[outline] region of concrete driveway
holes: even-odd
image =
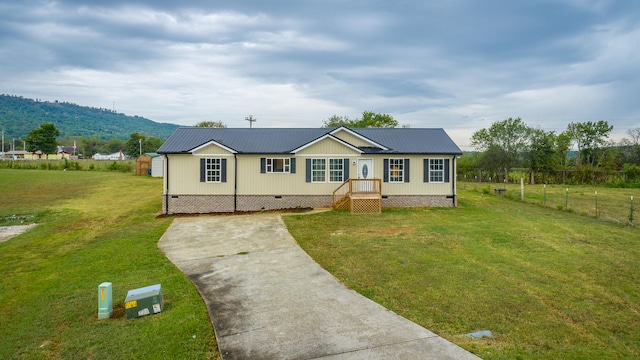
[[[279,214],[253,214],[251,215],[205,216],[175,219],[157,244],[171,261],[192,280],[206,303],[214,328],[222,359],[480,359],[474,355],[345,287],[323,269],[300,248],[285,227]]]

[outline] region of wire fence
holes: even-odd
[[[605,221],[632,226],[640,222],[640,189],[635,188],[610,188],[592,185],[551,185],[541,184],[537,185],[517,184],[467,182],[463,181],[458,184],[460,189],[478,190],[488,194],[506,197],[510,199],[539,205],[561,211],[571,212]]]
[[[626,171],[620,170],[596,170],[592,168],[584,167],[579,168],[541,172],[532,174],[526,169],[512,169],[506,179],[504,172],[495,172],[472,168],[460,169],[457,170],[459,181],[484,182],[518,183],[522,177],[529,183],[545,184],[615,184],[620,186],[624,186],[632,184],[640,184],[640,167],[635,167],[631,170]]]

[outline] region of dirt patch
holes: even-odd
[[[395,226],[389,226],[387,227],[377,228],[363,229],[363,233],[365,233],[380,236],[390,237],[394,237],[409,236],[415,233],[415,228],[410,226],[403,226],[399,227]]]
[[[4,242],[38,225],[36,224],[31,224],[27,225],[22,225],[4,226],[0,226],[0,242]]]

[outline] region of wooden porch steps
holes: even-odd
[[[335,209],[349,210],[352,214],[377,214],[381,213],[382,206],[381,185],[380,179],[349,179],[333,192],[333,202],[332,207]]]

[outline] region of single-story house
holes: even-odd
[[[125,160],[125,155],[121,149],[120,151],[110,154],[104,154],[96,153],[91,157],[95,160]]]
[[[62,159],[67,158],[73,160],[78,160],[78,156],[75,155],[76,149],[74,146],[57,146],[57,153],[58,157]]]
[[[163,214],[251,211],[308,207],[328,207],[334,204],[334,192],[345,183],[362,179],[373,179],[378,181],[375,189],[364,183],[350,189],[379,192],[382,206],[400,207],[423,206],[456,206],[456,158],[463,153],[443,129],[435,128],[237,128],[192,128],[183,127],[176,130],[158,150],[164,158]]]

